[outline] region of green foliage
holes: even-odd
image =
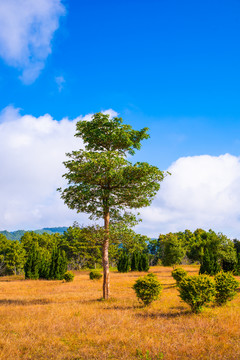
[[[237,262],[234,268],[234,275],[240,275],[240,252],[237,256]]]
[[[215,282],[210,276],[206,275],[198,275],[196,276],[185,276],[182,281],[178,283],[178,289],[180,294],[180,298],[189,305],[194,313],[198,313],[202,311],[202,307],[208,303],[214,300],[216,292],[215,286]]]
[[[148,242],[150,239],[146,236],[139,234],[138,234],[128,227],[124,232],[120,232],[118,233],[122,235],[120,238],[124,250],[128,252],[129,254],[133,254],[135,252],[141,253],[143,252],[147,252],[147,246]],[[122,229],[122,224],[120,224],[120,225]]]
[[[207,247],[204,252],[204,254],[201,260],[201,264],[199,272],[199,274],[203,274],[214,275],[221,271],[221,267],[219,262],[217,254],[213,252],[210,252],[208,248]]]
[[[131,262],[131,271],[138,271],[139,267],[139,264],[140,256],[139,252],[135,251],[134,251],[132,255]]]
[[[140,253],[137,251],[136,251],[132,254],[131,259],[131,263],[130,268],[131,266],[131,271],[143,271],[147,272],[149,269],[149,257],[147,253]]]
[[[159,239],[150,239],[148,242],[148,247],[147,247],[150,259],[150,262],[152,266],[157,265],[160,260],[160,254],[159,247],[160,249]]]
[[[121,253],[117,266],[119,272],[125,273],[129,271],[130,269],[130,258],[128,253],[124,251],[124,252]]]
[[[25,265],[24,264],[25,279],[39,279],[39,268],[41,259],[40,258],[40,254],[36,244],[34,244],[28,254]]]
[[[164,173],[159,170],[156,166],[152,166],[145,162],[130,163],[127,159],[128,154],[134,155],[136,149],[140,150],[142,139],[148,139],[147,128],[137,131],[132,129],[130,125],[123,124],[122,119],[117,117],[110,119],[110,116],[101,113],[93,114],[92,121],[86,121],[83,120],[78,122],[76,136],[81,138],[86,148],[67,154],[70,160],[63,162],[68,172],[63,175],[68,181],[68,186],[64,190],[58,189],[61,193],[61,197],[70,209],[75,209],[79,212],[89,213],[91,219],[104,219],[104,226],[105,230],[102,248],[104,275],[103,298],[107,298],[109,291],[109,262],[108,253],[110,236],[109,233],[109,226],[110,220],[117,220],[125,209],[139,208],[149,206],[160,187],[160,183],[164,178]]]
[[[68,271],[63,275],[63,279],[67,282],[72,282],[73,281],[75,276],[72,272]]]
[[[217,305],[221,306],[225,304],[236,296],[238,287],[239,287],[239,283],[230,272],[221,272],[216,275],[215,274],[216,290],[216,296],[215,300],[217,304]]]
[[[234,271],[235,268],[238,262],[237,256],[237,252],[235,247],[233,241],[226,239],[222,245],[221,243],[220,252],[220,256],[221,266],[223,271]]]
[[[91,268],[97,265],[101,265],[101,258],[102,256],[101,251],[102,241],[101,232],[101,228],[96,226],[81,227],[75,222],[74,225],[68,228],[64,233],[62,237],[60,242],[60,246],[65,252],[68,259],[70,269],[77,270],[84,268]]]
[[[147,272],[149,269],[149,261],[148,254],[141,254],[139,258],[138,269],[138,271],[143,271]]]
[[[8,240],[4,235],[0,234],[0,260],[1,258],[0,265],[0,275],[2,276],[6,275],[19,274],[23,272],[23,268],[24,266],[26,253],[19,241],[15,240]]]
[[[49,279],[56,280],[62,280],[65,272],[66,272],[67,268],[67,260],[66,255],[64,251],[56,247],[55,247],[52,252],[50,264],[49,273]]]
[[[9,274],[14,274],[16,275],[22,273],[25,261],[25,255],[26,255],[25,251],[19,242],[19,241],[15,240],[15,241],[8,240],[6,244],[6,246],[3,252],[4,257],[4,261],[6,265],[6,273]]]
[[[49,275],[51,259],[51,254],[47,251],[45,249],[41,249],[41,253],[39,265],[39,278],[42,279],[49,279]]]
[[[136,350],[136,355],[138,359],[149,360],[163,360],[164,357],[162,352],[160,352],[156,355],[151,355],[149,350],[147,350],[145,354],[139,349]]]
[[[64,251],[61,247],[62,240],[62,236],[56,233],[51,235],[47,233],[39,234],[35,232],[25,232],[21,239],[21,247],[25,250],[27,254],[27,258],[25,266],[25,277],[28,278],[55,279],[62,279],[64,274],[67,269],[67,260],[66,255]]]
[[[27,259],[24,267],[25,275],[25,279],[39,279],[37,278],[46,279],[52,279],[59,280],[63,279],[64,274],[67,269],[67,259],[64,251],[57,247],[54,247],[51,254],[45,249],[38,246],[38,243],[33,243],[32,247],[28,253]]]
[[[102,274],[98,271],[100,270],[92,270],[89,274],[90,279],[93,280],[98,280],[102,278]]]
[[[172,277],[176,280],[177,284],[181,282],[183,278],[187,276],[187,274],[188,276],[187,271],[182,268],[177,268],[173,270],[172,273]]]
[[[134,154],[134,149],[140,149],[142,140],[148,138],[147,128],[137,131],[133,130],[131,126],[122,124],[122,119],[116,117],[110,120],[109,115],[98,113],[93,116],[91,121],[79,121],[77,124],[77,131],[76,136],[81,137],[84,142],[86,150],[73,151],[72,153],[66,155],[71,159],[63,163],[69,171],[64,176],[68,181],[69,186],[64,190],[60,189],[63,200],[71,209],[75,209],[79,212],[85,212],[90,214],[94,218],[103,218],[108,208],[112,219],[115,218],[125,208],[138,208],[149,205],[159,188],[159,183],[164,179],[164,173],[160,171],[157,167],[144,163],[139,162],[133,165],[126,159],[128,153]]]
[[[234,246],[237,256],[237,261],[234,268],[234,274],[236,275],[240,275],[240,241],[236,239],[234,239],[233,242]]]
[[[39,234],[35,232],[31,231],[32,232],[25,232],[20,241],[21,244],[25,251],[28,253],[34,245],[38,246],[40,248],[38,249],[43,249],[48,252],[51,253],[54,247],[58,245],[61,239],[61,235],[57,234],[53,234],[51,235],[47,233]]]
[[[182,260],[186,252],[182,243],[178,238],[176,234],[169,233],[164,237],[162,238],[161,245],[161,253],[162,253],[161,257],[162,263],[165,266],[173,266],[181,263]]]
[[[135,285],[134,283],[133,288],[135,291],[136,295],[138,298],[138,300],[141,300],[145,306],[149,305],[149,304],[158,299],[160,294],[162,290],[162,286],[154,274],[150,273],[145,276],[140,278],[136,280]]]

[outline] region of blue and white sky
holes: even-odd
[[[236,0],[191,1],[187,0],[123,0],[119,1],[95,0],[0,0],[0,202],[0,230],[34,229],[49,226],[70,226],[75,220],[81,223],[89,224],[88,216],[68,209],[59,197],[56,188],[63,185],[62,175],[65,171],[62,162],[65,158],[65,153],[82,147],[82,143],[74,137],[76,121],[100,111],[120,116],[135,129],[149,126],[151,139],[145,141],[133,161],[146,161],[173,174],[164,180],[156,198],[150,207],[141,210],[142,222],[136,230],[152,237],[172,231],[201,228],[222,232],[232,238],[240,236],[240,21],[240,2]]]

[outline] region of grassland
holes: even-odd
[[[155,267],[150,270],[155,273],[163,285],[164,289],[160,299],[147,308],[142,308],[136,299],[132,286],[140,274],[136,272],[127,274],[111,273],[111,290],[112,298],[106,302],[100,300],[102,294],[101,281],[89,281],[88,272],[77,272],[73,283],[64,283],[60,281],[29,281],[14,277],[0,278],[0,359],[17,360],[22,359],[27,360],[52,359],[57,360],[104,359],[162,359],[166,360],[203,359],[217,359],[225,360],[240,359],[240,294],[230,303],[226,307],[218,308],[211,305],[199,315],[191,314],[188,306],[179,299],[174,280],[171,276],[171,268]],[[192,274],[197,273],[198,268],[193,266],[184,266]]]

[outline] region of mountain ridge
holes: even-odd
[[[18,230],[10,232],[6,230],[2,231],[0,231],[0,235],[1,234],[7,237],[7,239],[12,240],[20,240],[23,235],[27,232],[31,232],[32,231],[38,234],[49,233],[47,234],[52,234],[57,233],[62,234],[69,228],[64,226],[62,227],[48,227],[40,229],[34,230]]]

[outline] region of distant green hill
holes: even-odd
[[[69,228],[67,227],[54,227],[52,228],[46,228],[35,230],[27,230],[29,231],[33,231],[38,234],[48,233],[51,234],[58,233],[62,234]],[[4,231],[0,231],[0,234],[2,234],[6,236],[8,240],[20,240],[26,231],[24,230],[19,230],[11,232],[10,232],[6,230]]]

